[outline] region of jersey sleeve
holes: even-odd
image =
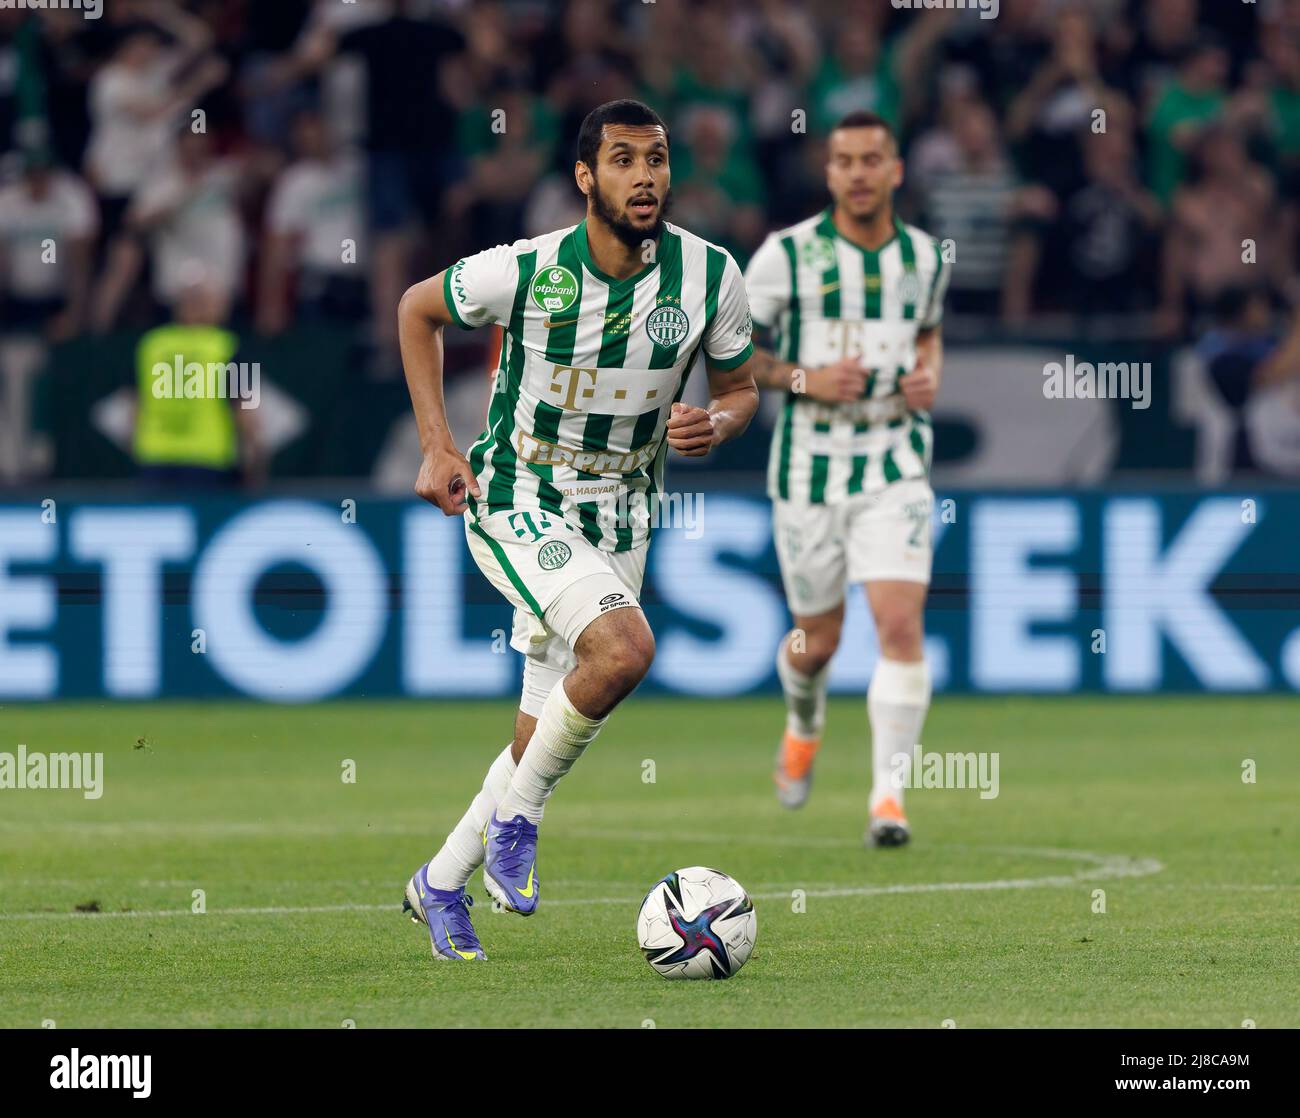
[[[734,259],[727,252],[719,285],[717,309],[705,332],[703,349],[709,364],[712,368],[733,369],[744,363],[752,354],[752,323],[744,279]]]
[[[774,326],[784,308],[788,305],[791,295],[791,282],[789,261],[776,236],[769,236],[761,245],[751,260],[745,275],[750,307],[754,322],[766,328]]]
[[[943,317],[943,303],[949,283],[951,272],[951,263],[938,256],[936,272],[931,287],[925,313],[921,318],[920,325],[921,329],[931,329],[941,325]],[[936,253],[938,248],[936,243]]]
[[[514,245],[502,245],[464,258],[444,272],[444,298],[454,320],[462,329],[470,329],[494,323],[507,324],[513,307],[518,281],[518,254]]]

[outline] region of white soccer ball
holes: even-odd
[[[697,866],[681,869],[666,876],[651,889],[642,904],[637,921],[638,942],[651,967],[667,978],[704,979],[727,979],[736,973],[750,957],[756,939],[757,925],[753,904],[742,886],[735,879],[715,869]]]

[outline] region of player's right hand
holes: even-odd
[[[482,496],[473,472],[467,460],[454,449],[432,450],[424,456],[414,487],[417,495],[435,505],[448,516],[462,515],[467,509],[467,491],[477,498]]]
[[[831,403],[846,402],[859,399],[865,389],[866,371],[855,358],[847,357],[833,363],[806,372],[803,392],[812,399]]]

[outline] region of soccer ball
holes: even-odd
[[[727,979],[736,973],[750,957],[756,939],[757,925],[753,904],[742,886],[727,874],[707,867],[688,867],[667,875],[651,889],[641,905],[637,923],[639,945],[651,967],[667,978],[704,979]]]

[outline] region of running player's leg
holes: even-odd
[[[787,707],[786,727],[778,751],[774,774],[778,799],[785,807],[796,808],[806,802],[810,791],[814,759],[822,739],[828,666],[838,646],[843,619],[846,564],[840,531],[841,513],[827,505],[800,505],[778,500],[774,502],[774,535],[788,604],[795,624],[779,644],[776,664]]]
[[[911,835],[903,809],[903,789],[906,784],[914,746],[919,741],[930,701],[930,676],[924,656],[924,610],[931,564],[931,512],[934,498],[928,484],[920,479],[895,483],[877,495],[851,527],[853,561],[850,578],[864,581],[879,640],[880,656],[868,690],[867,707],[872,739],[873,775],[868,838],[874,845],[902,845]]]
[[[564,676],[573,664],[572,654],[557,636],[531,648],[525,658],[522,693],[516,715],[512,742],[495,758],[477,795],[426,868],[426,884],[432,888],[445,891],[462,889],[484,860],[483,832],[489,820],[508,789],[518,762],[531,737],[546,698],[550,691]],[[515,632],[526,638],[528,630],[527,618],[516,615]]]
[[[571,634],[578,664],[548,695],[508,793],[498,808],[498,817],[520,814],[536,825],[542,818],[545,802],[554,787],[590,743],[614,707],[634,689],[648,670],[654,654],[654,638],[640,608],[610,608],[599,603],[616,595],[626,605],[637,605],[629,593],[612,588],[621,585],[612,571],[604,577],[596,576],[570,586],[547,612],[548,621]]]
[[[654,639],[635,598],[610,570],[577,582],[562,592],[546,611],[547,622],[576,649],[577,666],[550,691],[509,787],[485,831],[484,883],[491,895],[506,908],[527,916],[536,910],[540,893],[536,863],[538,829],[547,801],[556,786],[595,739],[612,709],[637,686],[648,670],[654,654]]]

